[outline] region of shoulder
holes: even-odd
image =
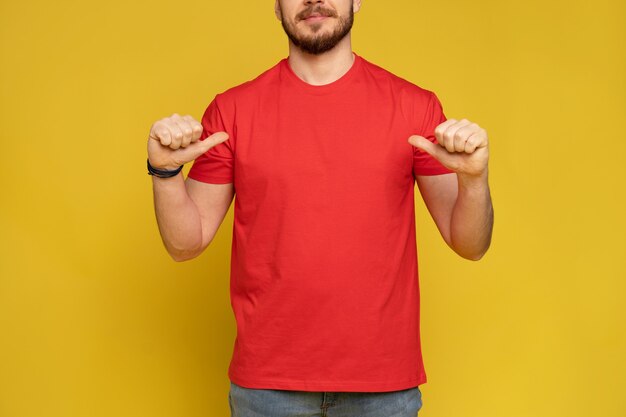
[[[437,100],[436,96],[434,92],[417,84],[386,69],[381,66],[364,59],[363,64],[367,84],[371,85],[375,85],[377,91],[384,92],[381,97],[394,102],[407,122],[415,129],[420,129],[429,110]]]
[[[427,89],[380,66],[364,58],[363,59],[363,65],[366,76],[379,85],[386,86],[402,97],[420,100],[424,100],[428,101],[433,93],[432,91]]]
[[[254,78],[228,88],[220,92],[216,96],[216,100],[220,107],[229,107],[239,103],[252,100],[265,91],[272,91],[277,85],[279,78],[280,61],[261,73]]]

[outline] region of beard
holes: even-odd
[[[350,10],[347,17],[338,16],[334,11],[330,10],[322,9],[318,7],[311,10],[308,9],[296,16],[296,21],[300,21],[305,16],[312,13],[319,13],[323,15],[338,19],[338,25],[329,33],[325,33],[309,36],[298,33],[294,26],[291,22],[287,23],[285,19],[281,19],[281,24],[285,32],[294,45],[298,47],[303,51],[315,55],[319,55],[335,47],[350,31],[353,25],[354,17],[353,6],[351,2]],[[319,23],[309,24],[313,32],[318,32],[322,27],[324,22]]]

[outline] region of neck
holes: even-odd
[[[332,49],[319,55],[313,55],[302,51],[289,40],[289,56],[288,61],[295,74],[304,81],[312,85],[323,85],[331,83],[342,77],[351,67],[354,61],[355,57],[352,51],[349,33]]]

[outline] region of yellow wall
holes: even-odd
[[[273,13],[273,1],[122,1],[96,2],[32,0],[0,2],[0,257],[0,417],[148,416],[228,416],[226,373],[236,330],[228,294],[232,207],[210,250],[191,262],[177,263],[169,258],[160,239],[153,210],[151,180],[145,168],[147,135],[152,122],[175,112],[200,117],[214,94],[254,77],[287,55],[287,39]],[[462,260],[444,245],[416,192],[422,292],[422,335],[428,383],[422,386],[424,404],[420,417],[626,416],[625,260],[626,208],[624,193],[626,4],[621,0],[573,1],[365,1],[353,29],[353,48],[365,58],[438,94],[448,118],[468,118],[486,128],[491,142],[490,176],[496,221],[491,251],[478,263]]]

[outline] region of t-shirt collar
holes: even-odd
[[[301,79],[292,69],[287,58],[282,59],[280,63],[281,69],[281,78],[305,92],[315,95],[320,95],[329,94],[341,90],[353,80],[361,67],[362,61],[362,57],[354,52],[353,53],[355,57],[352,65],[349,70],[338,79],[330,83],[322,85],[312,85]]]

